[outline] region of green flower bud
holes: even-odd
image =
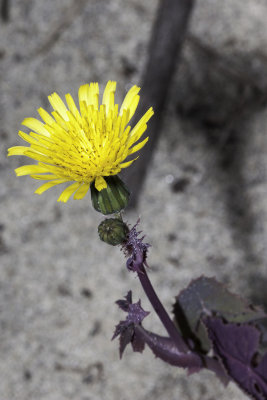
[[[117,176],[109,176],[104,178],[107,183],[107,188],[99,191],[95,188],[94,184],[91,184],[91,194],[92,204],[95,209],[105,215],[116,213],[120,211],[126,207],[129,201],[130,193],[128,189],[121,179]]]
[[[103,221],[102,221],[98,227],[98,231],[100,239],[108,244],[115,246],[121,244],[126,240],[129,230],[127,226],[121,219],[115,218],[110,218]]]

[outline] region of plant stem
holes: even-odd
[[[191,352],[186,344],[180,335],[178,331],[165,309],[158,297],[145,270],[143,263],[137,271],[140,282],[145,292],[153,307],[169,335],[176,345],[179,351],[186,353]]]
[[[193,352],[189,352],[185,353],[180,351],[171,338],[158,335],[148,331],[141,326],[137,324],[135,327],[135,334],[143,341],[147,344],[156,356],[165,362],[171,365],[180,367],[184,368],[188,368],[188,372],[196,372],[203,367],[203,362],[201,358],[198,354]]]

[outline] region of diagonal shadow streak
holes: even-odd
[[[267,81],[265,77],[265,72],[267,64],[266,56],[252,53],[246,54],[233,54],[229,57],[221,54],[216,50],[200,42],[195,38],[189,37],[188,44],[192,53],[185,64],[182,88],[177,88],[176,92],[181,94],[177,102],[177,108],[180,115],[200,126],[206,137],[208,146],[214,154],[216,166],[213,170],[214,175],[218,173],[223,177],[223,186],[222,191],[227,210],[228,224],[231,230],[234,245],[242,251],[244,263],[253,266],[254,271],[264,261],[259,258],[253,245],[252,236],[255,230],[256,222],[250,197],[247,190],[248,186],[245,176],[245,169],[246,162],[245,157],[246,149],[249,145],[251,132],[246,127],[257,112],[266,106],[267,94]],[[267,306],[267,301],[262,290],[263,296],[259,296],[259,276],[251,273],[248,277],[250,286],[251,298]],[[197,74],[194,69],[190,71],[190,64],[198,65]],[[256,72],[252,67],[258,62],[260,66]],[[262,277],[266,284],[267,278]],[[218,175],[212,178],[217,179]]]

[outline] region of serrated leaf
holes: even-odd
[[[253,326],[245,323],[241,325],[230,323],[225,323],[219,318],[207,317],[204,321],[208,329],[209,335],[213,345],[213,351],[222,361],[229,375],[240,387],[255,400],[267,400],[267,352],[260,360],[258,350],[260,335],[260,331]]]
[[[205,326],[202,321],[202,316],[215,315],[222,317],[229,322],[244,323],[255,321],[266,318],[266,314],[259,308],[253,306],[246,300],[232,293],[222,284],[218,282],[213,278],[208,278],[203,276],[190,283],[188,287],[181,292],[176,298],[173,311],[175,316],[175,320],[182,335],[188,342],[193,341],[194,345],[197,350],[205,353],[209,351],[211,344]]]

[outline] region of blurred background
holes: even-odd
[[[56,202],[60,189],[54,188],[40,196],[33,194],[39,183],[27,177],[16,178],[13,169],[28,162],[22,157],[6,158],[7,147],[22,144],[17,135],[24,117],[37,117],[37,109],[42,106],[49,111],[48,95],[55,91],[62,96],[69,92],[76,98],[79,86],[85,82],[98,81],[102,90],[108,80],[117,80],[116,102],[120,104],[127,90],[134,84],[144,84],[139,108],[141,112],[150,102],[158,112],[149,132],[152,151],[146,150],[132,169],[129,184],[136,197],[135,205],[124,216],[132,225],[141,216],[141,227],[152,246],[149,253],[150,277],[165,306],[170,310],[175,295],[193,279],[202,274],[213,276],[229,285],[231,290],[250,298],[253,302],[267,307],[266,289],[267,189],[266,173],[267,129],[266,95],[267,91],[267,2],[261,0],[230,0],[198,0],[190,2],[165,0],[64,0],[1,0],[0,31],[0,172],[1,176],[0,197],[1,203],[0,226],[0,400],[97,400],[169,399],[192,400],[231,399],[242,400],[248,398],[232,383],[225,389],[209,371],[188,377],[183,370],[168,366],[157,360],[147,348],[142,356],[127,349],[123,359],[119,360],[118,343],[110,341],[116,324],[123,316],[114,303],[132,288],[134,300],[141,298],[144,309],[152,311],[134,275],[126,271],[122,252],[98,241],[97,230],[101,217],[92,209],[89,196],[82,200],[60,204]],[[144,326],[160,334],[164,332],[156,316],[150,315]],[[147,167],[146,180],[140,171]]]

